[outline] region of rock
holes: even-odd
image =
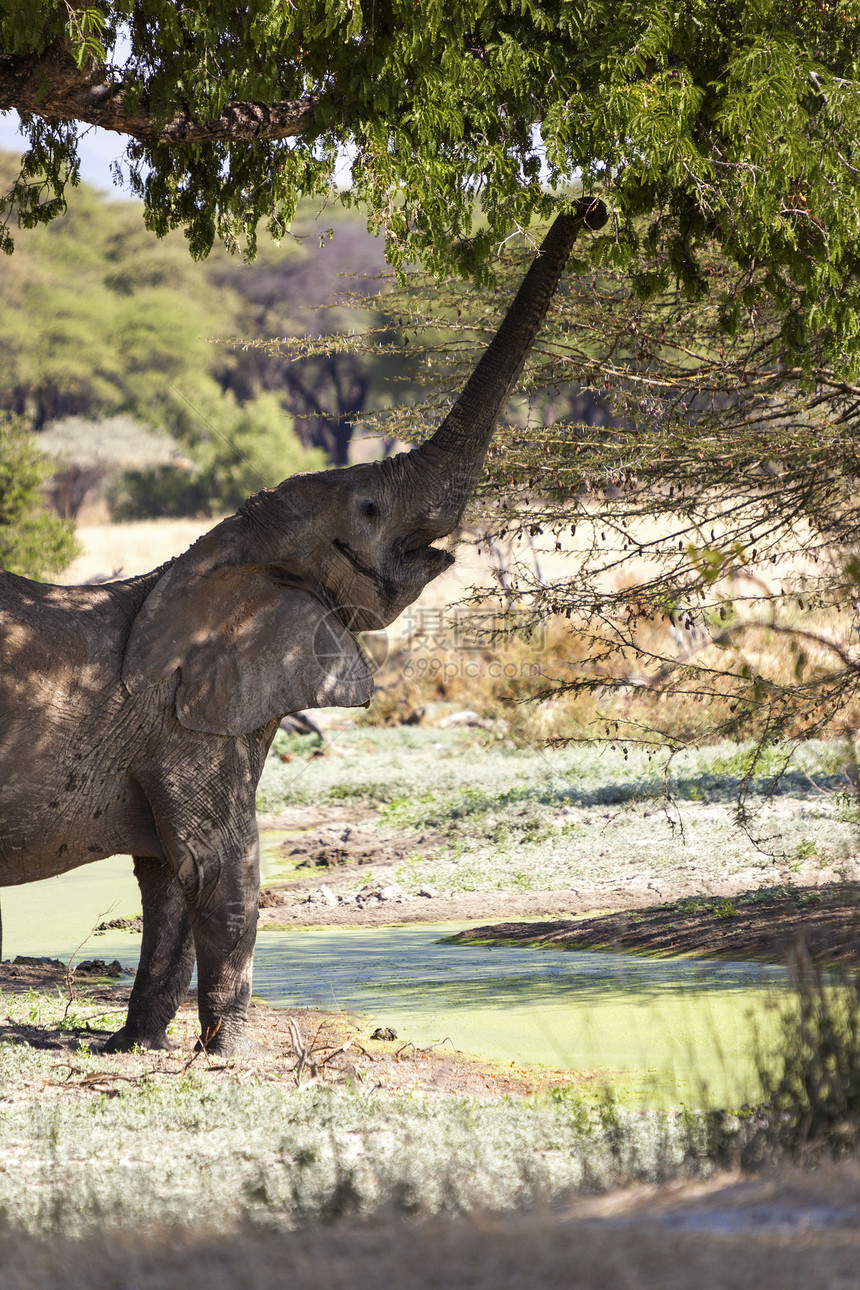
[[[478,713],[472,710],[464,710],[459,712],[447,715],[438,722],[438,726],[443,729],[465,727],[482,729],[499,733],[504,733],[507,729],[507,723],[501,719],[482,718]]]
[[[95,935],[101,935],[110,930],[123,930],[133,932],[142,932],[143,924],[141,915],[130,917],[119,918],[106,922],[100,923],[95,930]]]
[[[35,957],[18,955],[13,961],[14,965],[29,966],[48,966],[64,968],[66,965],[59,960],[46,957]]]
[[[483,722],[480,716],[476,711],[470,710],[461,710],[463,711],[448,714],[438,722],[439,728],[446,729],[461,726],[478,726]]]
[[[110,977],[118,977],[123,975],[124,970],[118,959],[108,963],[100,959],[84,960],[74,966],[74,970],[77,975],[88,975]]]
[[[381,896],[379,890],[369,889],[361,889],[356,895],[356,901],[358,904],[381,903]]]
[[[285,903],[285,898],[282,892],[271,889],[261,889],[259,896],[258,908],[262,909],[276,907]]]
[[[325,737],[322,730],[305,711],[298,711],[283,717],[279,724],[279,728],[289,734],[308,735],[315,735],[321,742],[325,743]]]
[[[416,893],[418,897],[435,898],[440,895],[439,891],[433,886],[428,884],[424,884],[418,888]]]

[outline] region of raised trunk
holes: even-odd
[[[601,200],[580,198],[573,212],[560,215],[554,221],[497,332],[441,426],[422,446],[392,460],[403,466],[427,498],[422,507],[429,528],[443,536],[457,526],[468,499],[481,474],[485,455],[499,416],[519,376],[545,316],[580,228],[599,229],[607,220],[607,211]]]

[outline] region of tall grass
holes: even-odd
[[[814,964],[801,945],[795,958],[796,994],[791,1010],[784,1015],[779,1048],[770,1062],[759,1069],[769,1115],[768,1128],[782,1146],[796,1156],[820,1149],[838,1152],[855,1151],[860,1143],[860,972],[826,971]]]

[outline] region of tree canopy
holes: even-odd
[[[65,185],[76,180],[76,141],[89,124],[127,136],[124,176],[145,202],[147,223],[159,233],[183,226],[194,255],[206,255],[216,237],[253,255],[257,225],[284,235],[301,196],[332,194],[339,157],[349,156],[351,180],[341,197],[364,204],[372,227],[384,230],[392,263],[420,257],[430,268],[480,273],[492,246],[536,216],[546,217],[571,183],[606,199],[614,219],[589,248],[590,259],[619,270],[635,267],[640,294],[659,292],[677,280],[688,298],[716,297],[721,325],[730,335],[772,301],[778,306],[783,354],[810,370],[820,358],[847,380],[860,370],[860,302],[857,253],[860,213],[860,94],[858,84],[860,0],[652,0],[372,0],[308,0],[298,5],[259,0],[238,7],[216,0],[178,5],[171,0],[7,0],[0,21],[0,109],[18,109],[30,142],[21,175],[5,199],[7,250],[13,216],[24,225],[51,218],[62,209]],[[714,284],[709,260],[716,245],[732,270]]]

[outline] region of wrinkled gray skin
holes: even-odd
[[[293,710],[328,705],[366,705],[374,689],[370,671],[352,633],[388,625],[454,558],[431,544],[454,530],[479,475],[494,426],[545,314],[578,230],[605,222],[603,206],[581,202],[574,213],[557,218],[492,344],[443,424],[423,446],[380,463],[294,477],[256,495],[173,562],[147,575],[97,586],[59,588],[0,573],[0,886],[30,882],[118,853],[131,853],[144,904],[141,959],[124,1026],[107,1042],[108,1051],[168,1047],[166,1028],[186,994],[195,958],[198,966],[201,1042],[212,1052],[228,1054],[241,1042],[250,997],[259,883],[255,791],[278,720]]]

